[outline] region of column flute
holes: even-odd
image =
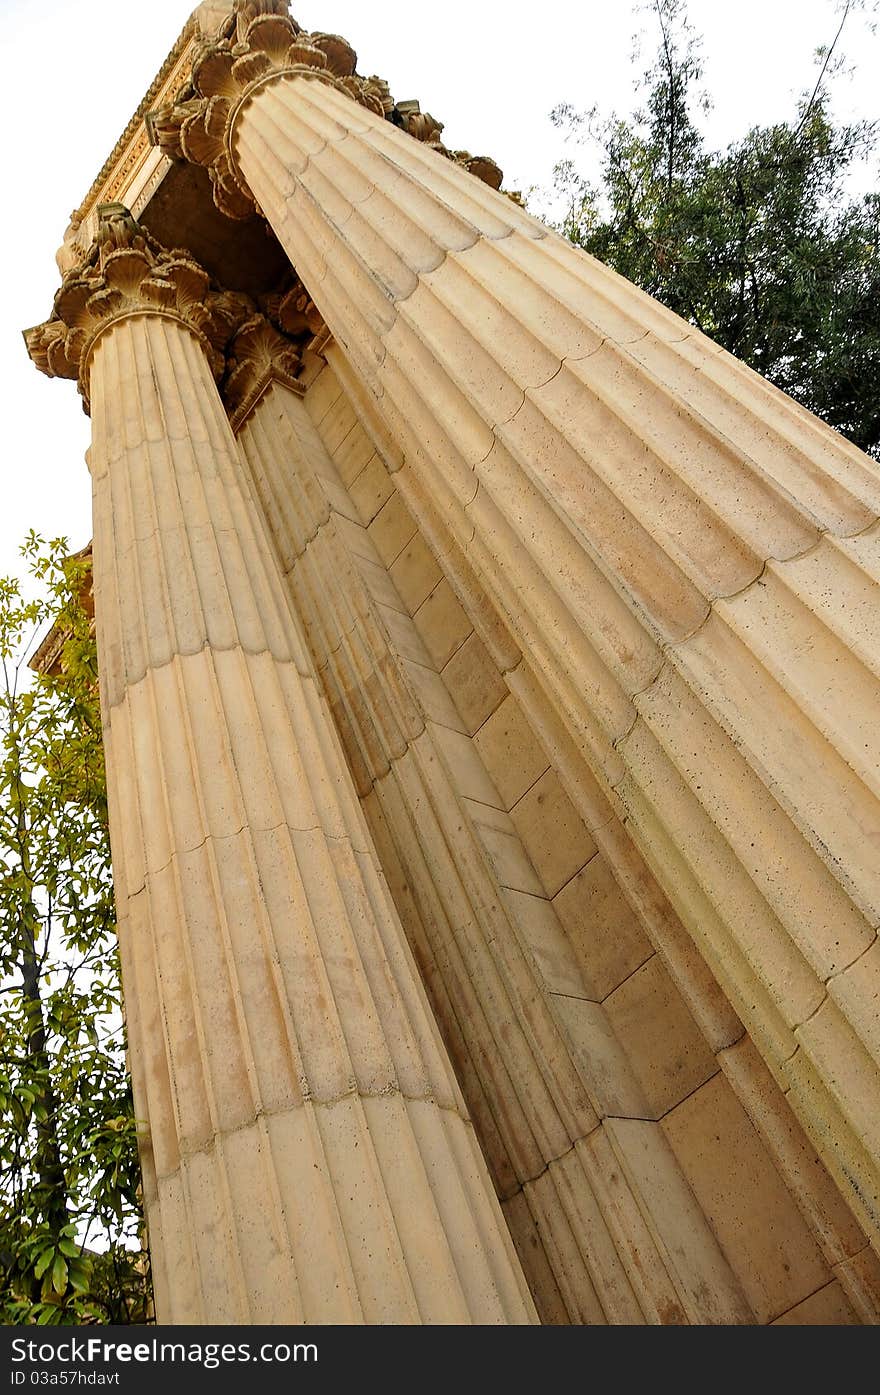
[[[131,1062],[142,1139],[145,1197],[160,1321],[203,1323],[494,1323],[534,1321],[534,1310],[461,1098],[387,890],[328,711],[250,495],[216,382],[224,366],[223,349],[242,316],[241,298],[218,291],[188,255],[162,249],[118,206],[107,206],[90,257],[61,286],[51,320],[26,336],[34,362],[50,374],[76,378],[93,421],[94,583],[114,867]]]
[[[235,218],[263,211],[395,444],[389,460],[442,517],[448,535],[518,639],[533,687],[563,723],[615,816],[626,826],[863,1225],[880,1241],[880,1032],[877,1025],[880,793],[874,730],[880,694],[877,624],[880,479],[876,463],[655,301],[562,240],[438,150],[429,117],[411,127],[378,81],[357,76],[355,52],[337,36],[303,33],[277,0],[235,0],[236,32],[204,47],[193,69],[193,99],[154,115],[152,133],[164,150],[208,168],[218,208]]]

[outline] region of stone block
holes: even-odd
[[[330,507],[334,514],[346,521],[359,525],[361,521],[361,515],[351,496],[337,477],[333,478],[322,478],[321,483],[322,491]]]
[[[304,400],[306,408],[313,422],[319,426],[340,398],[342,394],[342,387],[333,370],[327,367],[319,375],[308,391]]]
[[[434,669],[414,662],[408,658],[401,661],[410,687],[425,718],[454,730],[464,733],[464,727],[455,705],[441,677]]]
[[[708,1222],[659,1124],[642,1120],[607,1119],[604,1126],[618,1162],[636,1198],[691,1324],[751,1325],[756,1319],[738,1278]]]
[[[833,1281],[811,1295],[776,1319],[772,1325],[798,1325],[821,1326],[858,1325],[859,1321],[839,1282]]]
[[[650,1107],[602,1005],[579,998],[554,994],[552,1002],[555,1018],[561,1023],[568,1046],[589,1095],[590,1101],[599,1117],[645,1118],[650,1113]]]
[[[465,806],[474,823],[478,836],[487,856],[494,875],[502,888],[526,893],[534,898],[542,898],[543,891],[539,880],[524,851],[517,833],[509,817],[505,812],[467,798]]]
[[[358,440],[362,434],[359,428],[354,410],[346,398],[342,395],[337,402],[328,410],[319,426],[319,432],[326,450],[333,457],[352,432]]]
[[[698,1029],[687,1007],[658,957],[654,955],[606,998],[604,1004],[613,1027],[645,1092],[655,1117],[660,1117],[694,1090],[718,1070],[717,1062]]]
[[[394,492],[394,484],[383,461],[376,454],[353,482],[349,492],[363,526],[367,528]]]
[[[438,671],[442,669],[473,630],[472,624],[445,577],[415,613],[414,618],[417,627]]]
[[[374,558],[358,558],[357,570],[364,582],[372,599],[382,605],[397,610],[402,614],[408,615],[408,610],[387,569]]]
[[[653,949],[639,921],[614,878],[604,857],[598,853],[554,897],[553,904],[578,960],[589,997],[601,1001],[652,955]]]
[[[511,809],[511,816],[548,896],[553,898],[596,852],[596,845],[562,787],[556,772],[551,769],[545,772]]]
[[[834,1270],[854,1307],[865,1324],[876,1325],[880,1314],[880,1259],[872,1246],[866,1245],[861,1251],[846,1261],[836,1266]]]
[[[517,700],[511,696],[502,703],[475,734],[474,741],[501,795],[505,808],[509,810],[548,768],[549,762]]]
[[[504,678],[494,663],[485,645],[475,632],[468,638],[443,668],[443,677],[451,692],[469,734],[473,735],[507,696],[508,690]]]
[[[367,530],[383,563],[389,567],[416,533],[416,524],[399,493],[394,492],[373,519]]]
[[[521,942],[532,960],[546,992],[581,998],[588,997],[577,960],[550,901],[541,895],[528,895],[512,889],[505,893],[505,903],[515,923]],[[498,817],[511,822],[508,815],[501,813]]]
[[[389,569],[389,573],[409,614],[414,615],[444,577],[433,554],[420,534],[416,534],[404,548]]]
[[[864,1245],[864,1234],[796,1117],[788,1100],[762,1060],[751,1038],[746,1034],[741,1040],[720,1052],[718,1058],[726,1077],[747,1114],[764,1141],[769,1153],[830,1263],[836,1264],[858,1253]]]
[[[769,1157],[749,1119],[723,1075],[717,1075],[665,1117],[662,1127],[690,1184],[741,1283],[759,1322],[770,1322],[830,1281],[831,1273],[816,1242]]]
[[[430,722],[427,728],[435,748],[443,757],[454,789],[459,796],[474,800],[497,810],[500,806],[500,800],[493,783],[472,741],[464,734],[441,725]]]
[[[333,454],[333,459],[342,482],[348,489],[376,454],[373,443],[358,424],[345,436]]]
[[[377,614],[388,635],[391,648],[402,656],[426,667],[431,667],[431,661],[423,642],[411,619],[400,610],[380,603],[376,605]]]

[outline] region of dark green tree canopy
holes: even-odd
[[[838,45],[855,3],[842,4],[835,41],[820,53],[820,77],[787,123],[753,128],[725,151],[708,150],[698,121],[707,104],[700,91],[702,72],[699,44],[689,27],[684,0],[654,0],[649,7],[659,35],[659,52],[644,78],[646,101],[634,117],[605,119],[561,105],[552,115],[556,124],[576,138],[599,140],[602,178],[597,186],[582,176],[571,159],[556,166],[556,190],[568,204],[560,230],[574,242],[662,301],[867,451],[880,456],[880,194],[855,197],[846,192],[855,162],[877,155],[878,123],[836,124],[831,113],[830,83],[839,61]]]

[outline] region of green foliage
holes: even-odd
[[[752,129],[724,152],[707,151],[698,118],[708,105],[699,88],[702,72],[699,45],[688,24],[684,0],[654,0],[651,8],[661,36],[658,57],[643,79],[647,102],[632,118],[604,120],[563,105],[552,114],[557,125],[578,140],[597,140],[601,151],[601,183],[594,185],[567,159],[555,168],[555,189],[569,205],[559,229],[574,242],[662,301],[866,450],[880,457],[880,200],[877,192],[858,198],[847,195],[847,181],[857,161],[876,153],[877,123],[835,124],[829,109],[828,81],[839,65],[834,53],[855,0],[840,6],[842,18],[833,44],[819,52],[820,77],[790,122]]]
[[[20,581],[0,578],[0,1113],[0,1322],[68,1324],[144,1321],[149,1307],[149,1268],[139,1244],[141,1226],[136,1128],[126,1070],[109,850],[95,642],[86,604],[89,556],[68,557],[63,539],[48,544],[31,533],[22,550],[43,599],[27,600]],[[25,666],[29,641],[50,622],[65,639],[52,673],[28,676]]]

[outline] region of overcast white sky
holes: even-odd
[[[89,479],[83,456],[90,433],[74,384],[43,378],[28,362],[20,331],[46,318],[60,278],[53,258],[68,221],[153,78],[193,6],[186,0],[39,0],[0,0],[0,41],[4,55],[0,126],[4,134],[3,296],[0,300],[0,372],[5,446],[0,513],[0,575],[19,571],[18,545],[30,526],[48,536],[67,535],[78,548],[90,538]],[[445,125],[448,144],[490,154],[503,166],[507,188],[545,184],[564,147],[547,114],[560,101],[627,112],[632,104],[632,35],[640,23],[631,0],[447,0],[430,6],[390,0],[294,0],[293,13],[305,28],[342,33],[359,52],[359,71],[384,75],[398,98],[415,97]],[[715,103],[709,129],[714,144],[724,145],[752,124],[785,118],[814,72],[812,51],[832,38],[836,25],[834,0],[690,0],[691,22],[704,35],[705,83]],[[858,65],[854,78],[836,85],[838,115],[880,117],[880,41],[857,15],[846,47]],[[653,36],[642,46],[645,56],[653,52]]]

